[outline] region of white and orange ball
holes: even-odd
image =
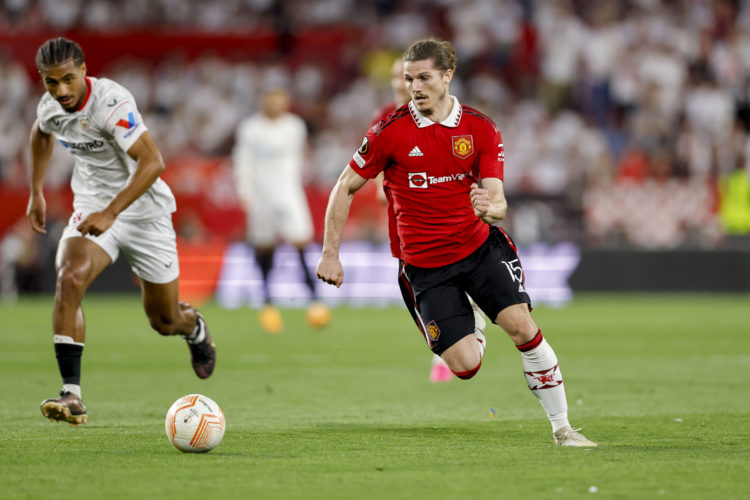
[[[184,452],[206,452],[214,448],[222,441],[226,426],[225,418],[222,410],[218,404],[209,397],[198,394],[191,394],[180,398],[172,404],[167,413],[165,421],[165,428],[168,439],[175,447]]]

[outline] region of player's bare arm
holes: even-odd
[[[507,202],[504,195],[502,181],[497,178],[483,178],[481,188],[475,183],[472,184],[470,194],[472,206],[476,215],[488,224],[494,224],[504,219],[507,211]]]
[[[40,130],[38,120],[32,126],[30,134],[31,170],[30,189],[30,195],[27,210],[27,214],[31,226],[34,231],[41,234],[46,234],[46,202],[43,193],[43,182],[46,171],[54,146],[54,140],[52,136]]]
[[[340,287],[343,282],[344,271],[339,258],[339,251],[342,233],[354,195],[367,181],[347,165],[338,180],[331,193],[326,211],[323,250],[316,271],[317,277],[327,283]]]
[[[388,202],[387,198],[384,191],[384,174],[385,173],[381,172],[376,176],[375,180],[377,187],[376,196],[377,200],[383,204],[387,204]]]
[[[145,131],[127,152],[130,157],[137,161],[137,168],[127,185],[121,190],[104,210],[90,214],[85,218],[77,228],[83,235],[90,234],[96,237],[106,231],[114,222],[117,216],[151,187],[165,169],[165,165],[158,149],[149,132]]]

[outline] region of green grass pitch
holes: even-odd
[[[0,498],[90,498],[407,499],[750,498],[750,387],[750,296],[583,295],[561,310],[539,307],[533,314],[557,353],[566,382],[571,422],[601,446],[597,450],[564,449],[553,446],[550,429],[539,403],[526,388],[518,353],[497,326],[488,327],[488,350],[480,373],[472,380],[433,385],[428,382],[430,354],[404,309],[335,309],[333,323],[325,330],[311,330],[304,321],[304,310],[284,310],[285,330],[277,336],[259,331],[256,310],[222,310],[210,304],[202,308],[218,347],[217,369],[210,380],[197,380],[189,366],[188,351],[181,339],[161,338],[150,330],[137,297],[88,297],[84,303],[88,326],[82,382],[90,423],[80,427],[51,423],[41,416],[38,402],[57,393],[60,384],[51,341],[51,297],[24,299],[13,305],[0,305],[1,330],[0,357]],[[224,442],[209,454],[182,454],[169,443],[164,432],[164,414],[176,398],[194,392],[206,394],[221,404],[228,421]]]

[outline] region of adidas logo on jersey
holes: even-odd
[[[408,156],[411,157],[419,157],[424,156],[424,155],[418,147],[419,146],[415,146],[410,152]]]

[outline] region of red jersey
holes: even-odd
[[[373,120],[370,124],[370,129],[379,122],[384,120],[389,115],[396,110],[396,102],[389,102],[379,109],[374,116]]]
[[[388,217],[388,228],[390,249],[393,257],[401,259],[400,243],[397,231],[395,215],[393,209],[393,204],[388,191],[384,191],[386,198],[388,201],[387,209]],[[375,119],[371,122],[370,127],[371,128],[387,118],[390,114],[396,110],[396,106],[395,102],[390,102],[382,107],[377,113]]]
[[[461,105],[454,96],[452,111],[442,122],[436,123],[421,114],[412,102],[402,106],[368,131],[359,150],[355,154],[348,165],[365,179],[374,178],[380,171],[384,171],[384,188],[394,212],[400,247],[400,258],[415,266],[433,268],[453,263],[469,255],[485,241],[489,233],[489,226],[475,215],[470,200],[470,185],[480,178],[503,178],[504,153],[500,131],[492,120],[470,107]]]

